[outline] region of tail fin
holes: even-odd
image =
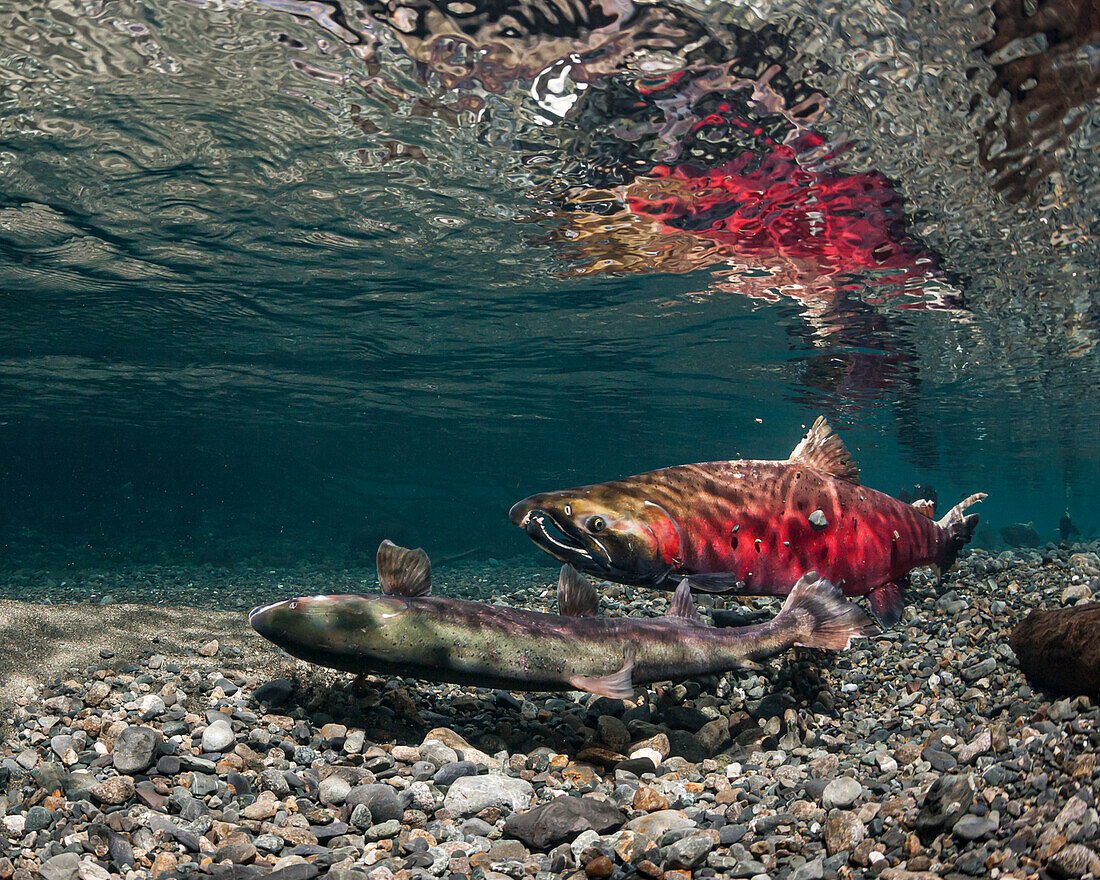
[[[982,501],[988,496],[984,493],[976,493],[969,496],[949,510],[937,523],[945,533],[937,565],[941,572],[948,570],[954,563],[961,549],[972,539],[979,520],[979,514],[965,515],[965,511],[971,506]]]
[[[797,646],[842,650],[848,649],[851,639],[876,634],[880,629],[861,608],[846,598],[841,590],[815,572],[808,572],[795,584],[774,623],[781,625],[788,618],[799,632],[795,642]]]

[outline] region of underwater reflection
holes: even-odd
[[[994,186],[1015,201],[1033,194],[1040,185],[1061,168],[1062,155],[1071,135],[1087,121],[1090,108],[1100,95],[1100,72],[1095,45],[1100,32],[1100,2],[1096,0],[1048,0],[1036,3],[1019,0],[994,0],[993,34],[981,47],[996,75],[988,93],[1002,107],[989,118],[981,142],[981,161],[994,174]]]
[[[530,195],[539,205],[532,218],[552,230],[531,240],[552,246],[567,266],[556,273],[564,277],[708,271],[711,280],[699,294],[738,294],[766,302],[795,301],[808,325],[811,348],[845,349],[845,356],[807,357],[805,387],[849,402],[909,380],[899,367],[912,361],[880,307],[956,310],[962,301],[939,267],[940,260],[908,230],[903,201],[887,177],[876,171],[845,171],[844,158],[854,145],[849,138],[830,140],[815,128],[830,100],[793,73],[798,50],[790,36],[802,23],[744,27],[667,4],[639,6],[631,2],[513,2],[502,4],[405,0],[361,5],[357,53],[367,61],[368,75],[360,85],[394,109],[404,100],[408,113],[477,126],[499,109],[496,98],[522,88],[537,109],[519,122],[515,143],[523,153]],[[374,76],[376,60],[394,48],[389,38],[416,64],[417,77],[432,87],[420,95]],[[431,162],[420,145],[386,137],[381,144],[381,161]],[[355,105],[352,120],[367,135],[381,132],[365,106]],[[317,4],[309,4],[310,16],[320,21]]]

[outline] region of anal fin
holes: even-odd
[[[634,647],[628,646],[625,652],[624,665],[616,672],[608,675],[596,677],[590,676],[573,676],[567,679],[568,683],[579,690],[583,690],[612,699],[629,699],[633,694],[632,674],[634,667]]]
[[[901,618],[904,609],[906,592],[908,585],[907,580],[885,583],[876,588],[867,596],[875,617],[883,626],[888,627],[895,625]]]

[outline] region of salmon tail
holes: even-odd
[[[876,634],[880,627],[857,605],[846,598],[841,590],[824,578],[819,578],[815,572],[808,572],[794,585],[774,623],[778,626],[791,625],[797,630],[795,646],[843,650],[848,649],[853,638]]]
[[[969,507],[986,499],[986,493],[976,493],[969,496],[949,510],[936,524],[944,531],[939,557],[935,563],[940,572],[946,571],[954,564],[960,551],[972,538],[979,521],[979,514],[964,514]]]

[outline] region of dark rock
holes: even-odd
[[[512,813],[504,824],[504,833],[521,841],[534,850],[545,850],[563,842],[570,841],[583,831],[591,829],[601,834],[621,826],[627,817],[622,811],[605,802],[589,798],[561,796],[524,813]]]
[[[120,833],[107,829],[106,832],[108,844],[108,854],[112,862],[120,869],[133,867],[135,863],[132,846],[129,840]]]
[[[226,776],[226,782],[233,787],[238,796],[251,794],[251,787],[246,777],[236,771],[231,771]]]
[[[217,767],[216,763],[211,760],[187,754],[181,754],[179,758],[181,770],[209,774],[216,774]]]
[[[218,880],[254,880],[261,876],[273,876],[260,867],[251,865],[222,865],[214,864],[209,867],[210,876]]]
[[[1042,542],[1041,537],[1030,522],[1028,523],[1017,523],[1002,527],[999,531],[1002,538],[1008,546],[1026,548],[1038,548]]]
[[[670,727],[694,733],[712,719],[701,711],[687,706],[673,706],[660,714],[660,720]]]
[[[131,774],[144,772],[153,764],[160,735],[153,728],[137,725],[130,725],[123,730],[116,739],[112,757],[113,764],[118,773]]]
[[[948,753],[938,749],[927,747],[922,752],[922,758],[928,762],[934,770],[942,773],[954,771],[958,766],[958,762],[955,757]]]
[[[974,781],[968,776],[942,775],[934,782],[927,794],[916,821],[916,829],[922,839],[929,842],[942,831],[952,828],[959,818],[967,812],[974,801],[976,790]]]
[[[34,771],[33,776],[39,787],[49,792],[61,790],[69,790],[71,774],[61,764],[50,762],[43,764]]]
[[[668,730],[668,737],[670,748],[670,755],[681,757],[691,763],[699,763],[708,757],[706,750],[694,735],[684,730]]]
[[[318,844],[303,844],[293,847],[286,851],[287,854],[300,856],[304,857],[315,856],[328,852],[328,848]]]
[[[172,776],[178,774],[181,768],[181,762],[179,757],[174,755],[164,755],[157,762],[156,769],[159,774],[167,776]]]
[[[477,774],[477,765],[471,761],[459,761],[442,765],[433,775],[433,782],[438,786],[444,787],[450,785],[459,778]]]
[[[400,819],[403,813],[403,808],[395,791],[391,786],[383,784],[366,784],[353,787],[345,799],[345,804],[352,809],[362,803],[368,807],[375,823],[383,823],[392,819]]]
[[[1089,603],[1069,608],[1050,610],[1035,609],[1015,628],[1010,638],[1010,644],[1028,681],[1034,686],[1055,694],[1082,694],[1094,696],[1100,691],[1100,603]]]
[[[338,821],[334,821],[327,825],[311,825],[310,830],[319,841],[323,843],[334,838],[347,834],[349,829],[347,824]]]
[[[693,834],[684,837],[669,846],[667,863],[668,867],[693,869],[701,864],[714,847],[714,843],[709,836],[698,834]]]
[[[641,757],[621,761],[616,764],[614,769],[630,772],[640,777],[645,773],[651,773],[656,770],[656,766],[649,757]]]
[[[24,831],[28,833],[49,827],[52,818],[50,812],[41,806],[35,806],[26,811]]]
[[[279,706],[284,704],[289,698],[293,690],[293,685],[290,681],[283,679],[275,679],[260,686],[253,691],[253,696],[258,702],[265,703],[271,706]]]

